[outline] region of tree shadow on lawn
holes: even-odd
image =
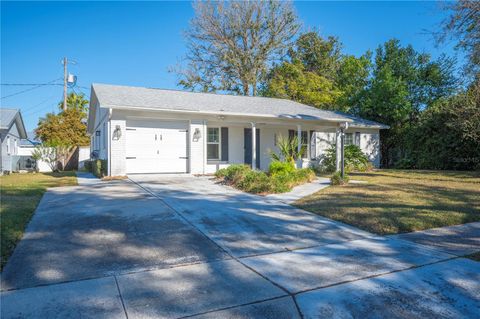
[[[406,185],[399,184],[377,185],[373,184],[355,185],[334,188],[316,193],[297,202],[297,206],[306,210],[356,226],[368,231],[372,231],[378,234],[388,234],[408,232],[430,228],[480,221],[480,192],[475,190],[461,189],[452,190],[447,188],[420,184],[412,184]]]

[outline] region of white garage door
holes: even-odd
[[[188,159],[187,156],[187,129],[188,125],[186,122],[174,121],[157,121],[127,120],[126,137],[126,167],[127,173],[183,173],[187,172]]]

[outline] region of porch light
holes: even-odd
[[[193,134],[193,141],[196,142],[201,138],[201,132],[199,128],[195,128],[195,130]]]
[[[116,125],[115,129],[113,133],[112,139],[115,140],[119,140],[122,134],[121,130],[121,126],[120,125]]]
[[[217,118],[222,121],[225,120],[225,116],[223,115],[218,115]]]

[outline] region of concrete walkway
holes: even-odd
[[[304,197],[308,196],[329,186],[330,184],[330,178],[325,178],[319,177],[314,181],[310,183],[305,184],[294,187],[290,192],[278,194],[270,194],[266,196],[267,199],[272,200],[276,200],[280,201],[284,203],[291,204],[300,199]]]
[[[480,263],[458,257],[441,250],[406,240],[377,236],[297,209],[278,201],[247,194],[216,184],[203,176],[133,176],[131,181],[98,182],[89,185],[51,189],[45,194],[25,234],[2,274],[1,318],[184,318],[308,318],[377,317],[474,318],[480,311]]]

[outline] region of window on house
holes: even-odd
[[[301,142],[300,140],[301,145],[305,147],[305,151],[302,157],[303,158],[308,158],[309,143],[308,132],[309,131],[301,131]],[[289,139],[291,139],[296,136],[297,136],[297,131],[293,130],[289,130]]]
[[[6,143],[6,147],[7,155],[10,155],[10,138],[11,137],[7,136]]]
[[[220,130],[218,127],[212,128],[214,127],[211,127],[207,128],[207,159],[210,160],[219,160],[220,158]]]
[[[344,142],[345,145],[350,145],[354,144],[353,137],[353,133],[345,133]]]
[[[14,139],[14,146],[13,153],[14,155],[18,154],[17,141],[17,139]]]
[[[308,158],[308,151],[309,147],[308,136],[308,132],[306,131],[302,131],[301,134],[301,144],[303,149],[305,150],[303,154],[302,153],[302,158]]]
[[[360,146],[360,139],[361,135],[360,137],[360,132],[355,132],[355,146],[356,144],[359,148]]]

